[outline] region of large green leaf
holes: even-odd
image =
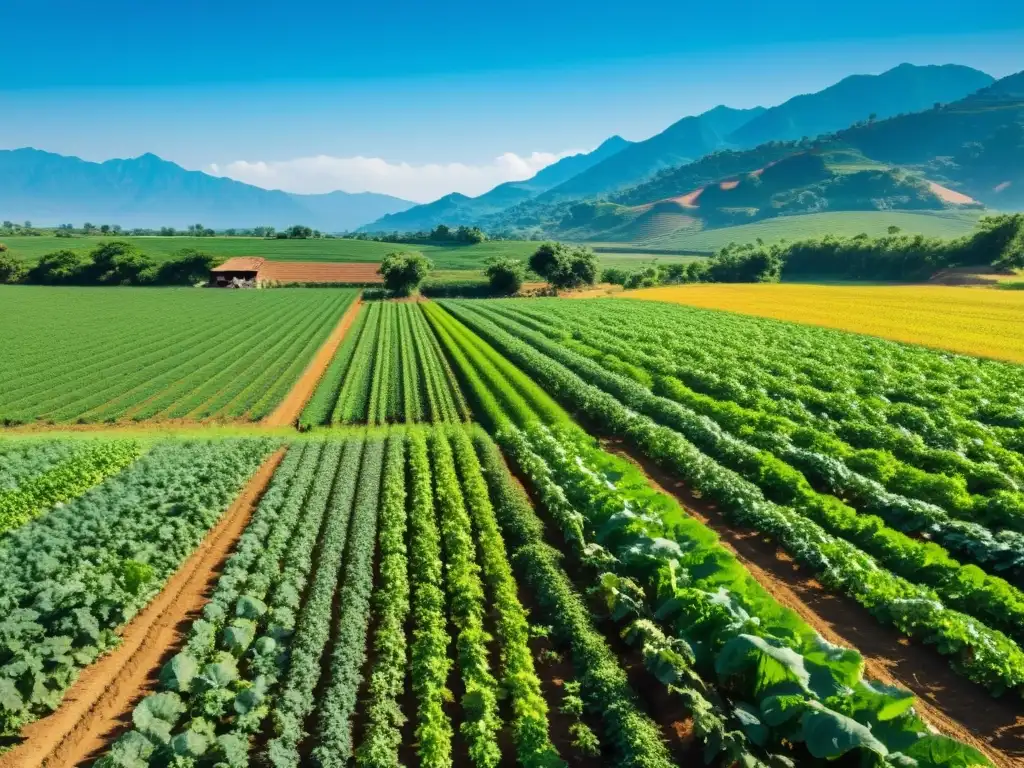
[[[24,707],[24,701],[13,680],[6,678],[0,678],[0,708],[9,712],[16,713],[21,712]]]
[[[888,754],[888,748],[872,734],[870,729],[852,719],[814,702],[809,702],[802,719],[802,735],[809,752],[816,758],[834,758],[839,757],[854,749],[864,749],[884,757]]]
[[[247,619],[257,619],[265,614],[267,610],[267,605],[258,599],[248,595],[243,595],[237,600],[235,612],[237,617]]]
[[[167,689],[181,693],[187,693],[199,670],[199,665],[193,657],[185,651],[177,654],[165,664],[160,673],[160,683]]]
[[[742,634],[726,642],[716,659],[716,671],[720,678],[740,677],[752,686],[751,694],[759,697],[784,683],[792,684],[807,694],[811,693],[810,684],[811,676],[804,663],[804,658],[794,651],[784,646],[780,642],[747,634]]]
[[[133,730],[127,732],[115,741],[108,754],[95,764],[96,768],[148,768],[150,757],[154,751],[154,745],[138,731]]]
[[[207,664],[198,678],[206,690],[225,688],[238,678],[238,670],[233,658],[229,656],[216,662]]]
[[[163,692],[150,695],[143,699],[135,708],[132,715],[133,722],[140,732],[153,741],[161,743],[169,743],[171,731],[186,708],[180,697],[176,693],[168,692]]]
[[[176,735],[171,739],[170,746],[174,755],[184,757],[198,758],[206,752],[210,743],[208,738],[204,735],[190,729],[182,733]]]
[[[918,740],[910,747],[902,752],[907,756],[917,761],[918,768],[974,768],[980,766],[991,766],[990,762],[980,751],[942,735],[930,734]]]

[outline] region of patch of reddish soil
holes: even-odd
[[[130,726],[132,709],[143,697],[155,689],[160,668],[181,645],[193,619],[198,616],[226,560],[247,524],[258,501],[285,453],[283,447],[266,459],[234,502],[192,555],[168,581],[159,595],[124,628],[118,648],[83,671],[56,712],[22,729],[23,742],[0,758],[0,768],[25,768],[79,765],[97,759],[112,741]]]
[[[284,284],[293,283],[340,283],[363,284],[383,284],[383,279],[378,273],[379,263],[302,262],[278,261],[264,261],[258,271],[258,280]]]
[[[859,650],[866,661],[866,677],[911,690],[917,697],[916,708],[920,716],[944,734],[980,749],[1000,768],[1024,765],[1024,710],[1015,694],[1009,692],[997,700],[981,687],[956,674],[946,660],[929,647],[914,642],[885,627],[855,602],[827,590],[798,565],[773,541],[755,532],[734,529],[714,505],[693,495],[686,486],[619,440],[605,441],[605,448],[639,466],[654,487],[676,498],[691,515],[718,533],[724,546],[731,550],[760,584],[780,603],[795,612],[829,642]]]
[[[356,317],[361,305],[361,298],[357,297],[340,319],[336,327],[315,354],[300,377],[279,405],[261,422],[267,426],[289,426],[296,422],[303,409],[315,391],[317,386]]]
[[[719,188],[724,191],[735,189],[739,184],[739,180],[727,180],[719,183]]]
[[[703,187],[685,195],[673,198],[672,200],[687,208],[699,208],[699,199],[705,189]]]
[[[930,191],[945,202],[958,205],[968,205],[977,204],[977,201],[967,195],[930,181],[928,183]]]

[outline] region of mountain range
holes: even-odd
[[[270,226],[281,228],[298,223],[328,232],[347,231],[391,213],[411,208],[415,203],[383,194],[334,192],[316,195],[302,195],[260,188],[237,181],[189,170],[151,154],[96,163],[29,148],[0,151],[0,218],[46,225],[89,222],[118,224],[127,228],[183,227],[199,222],[214,229]]]
[[[518,212],[523,223],[536,218],[539,211],[568,201],[601,198],[642,183],[666,169],[686,165],[721,150],[750,148],[766,143],[813,137],[848,127],[858,121],[877,120],[933,107],[937,103],[951,102],[992,84],[995,79],[981,71],[960,65],[922,66],[903,64],[878,75],[852,75],[816,93],[796,96],[773,108],[734,109],[721,105],[699,115],[685,117],[647,140],[619,145],[619,150],[584,169],[572,177],[506,207],[506,211]],[[387,217],[362,227],[363,231],[403,231],[428,229],[440,223],[490,225],[509,218],[493,211],[483,212],[465,197],[456,210],[432,208],[433,203],[415,207],[396,217]]]
[[[816,93],[799,95],[771,108],[735,109],[721,105],[699,115],[684,117],[654,136],[633,143],[615,135],[590,152],[563,158],[526,180],[504,183],[475,198],[456,193],[422,205],[375,193],[300,195],[265,189],[186,169],[152,155],[95,163],[32,149],[0,151],[0,218],[47,224],[90,221],[133,227],[181,226],[197,222],[216,229],[303,224],[325,231],[403,232],[428,230],[439,224],[481,226],[485,231],[589,239],[629,239],[647,232],[646,226],[718,226],[760,218],[829,209],[935,208],[964,203],[1010,207],[1024,204],[1024,179],[1018,180],[1024,157],[1024,73],[997,81],[983,72],[959,65],[923,66],[904,64],[877,75],[852,75]]]

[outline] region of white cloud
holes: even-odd
[[[459,163],[414,165],[409,163],[392,163],[380,158],[318,156],[271,162],[238,160],[225,165],[211,164],[207,170],[213,175],[224,176],[261,187],[299,193],[323,193],[338,190],[353,192],[369,191],[383,193],[419,202],[427,202],[452,192],[459,192],[472,196],[478,195],[503,182],[527,179],[543,168],[563,157],[578,153],[580,149],[558,153],[534,152],[527,157],[507,152],[482,165],[470,165]]]

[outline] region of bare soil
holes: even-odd
[[[169,580],[159,595],[124,628],[119,647],[83,671],[56,712],[25,727],[22,732],[24,742],[0,757],[0,768],[26,768],[80,765],[98,759],[113,740],[130,727],[132,710],[141,699],[155,689],[160,668],[181,646],[193,619],[197,617],[205,604],[223,565],[248,522],[255,507],[285,453],[282,447],[265,460],[234,502],[193,554]]]
[[[696,496],[682,483],[618,440],[604,441],[606,449],[636,464],[658,490],[674,496],[688,512],[718,533],[724,546],[730,549],[753,576],[778,602],[794,611],[829,642],[859,650],[865,659],[867,678],[909,689],[917,696],[916,708],[919,715],[942,733],[980,749],[999,768],[1024,767],[1024,706],[1013,692],[996,699],[979,686],[956,674],[946,660],[931,648],[912,641],[885,627],[854,601],[829,591],[792,560],[775,542],[755,532],[734,529],[714,505]]]
[[[303,409],[315,391],[317,386],[352,324],[361,306],[361,297],[357,297],[340,319],[336,327],[314,356],[295,384],[275,410],[266,417],[262,423],[267,426],[288,426],[296,422]]]

